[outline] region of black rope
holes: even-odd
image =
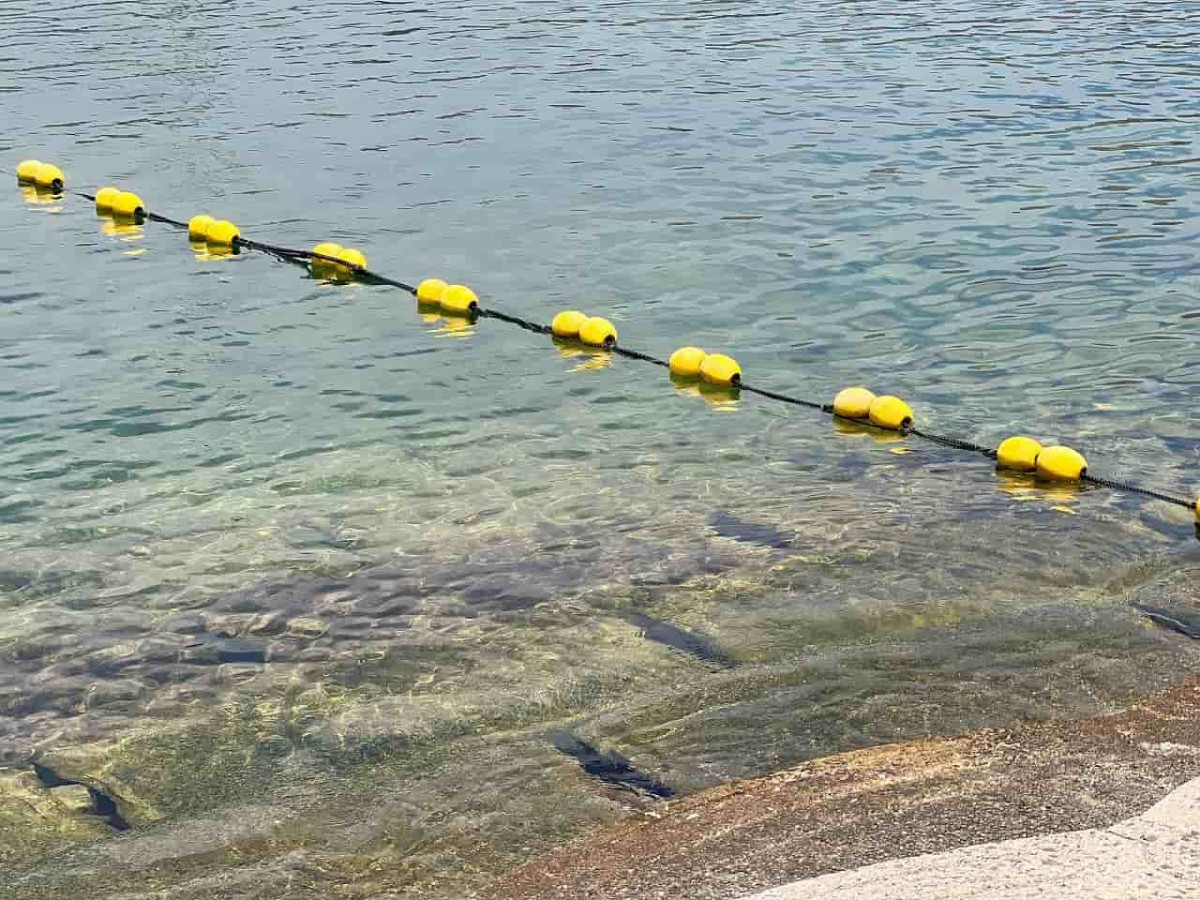
[[[668,362],[653,356],[617,345],[613,345],[609,349],[618,355],[634,360],[646,362],[664,368],[669,368]]]
[[[173,219],[164,215],[148,211],[144,211],[144,218],[149,221],[158,222],[170,225],[177,228],[188,229],[188,223]]]
[[[417,288],[406,283],[372,271],[368,269],[327,254],[275,245],[245,237],[239,236],[234,241],[234,249],[246,248],[269,254],[285,261],[308,260],[317,259],[352,269],[355,274],[375,283],[396,287],[415,295]],[[183,229],[189,229],[189,223],[150,211],[144,211],[143,216],[144,220],[166,224]],[[95,195],[79,190],[69,191],[95,203]],[[69,193],[65,187],[60,193]]]
[[[909,426],[906,431],[907,433],[950,448],[979,453],[993,459],[997,456],[996,450],[967,440],[941,435],[919,429],[914,426]]]
[[[239,235],[234,241],[234,245],[239,248],[245,248],[267,253],[280,258],[302,260],[309,260],[313,254],[309,251],[302,251],[291,248],[274,245],[243,237]],[[320,258],[326,258],[322,254]]]
[[[828,413],[832,413],[832,406],[805,399],[795,397],[776,392],[739,382],[737,386],[744,391],[786,403],[817,410]]]
[[[298,260],[319,260],[352,270],[356,276],[370,283],[395,287],[414,295],[416,294],[416,287],[331,255],[317,252],[274,245],[238,236],[236,245],[265,252],[285,259]]]
[[[240,236],[232,243],[235,250],[243,247],[263,252],[287,262],[302,265],[311,260],[321,260],[353,270],[356,276],[373,283],[395,287],[416,295],[417,290],[414,286],[326,254],[274,245]],[[1190,509],[1196,505],[1191,500],[1121,481],[1094,476],[1085,471],[1080,477],[1081,481],[1112,489],[1145,496]],[[997,458],[996,450],[971,441],[937,434],[908,424],[895,431],[906,436],[911,435],[949,448],[978,453],[992,459]],[[789,395],[746,384],[739,380],[732,383],[731,388],[796,406],[817,410],[838,418],[831,405]],[[496,319],[538,334],[551,334],[550,327],[525,318],[493,309],[475,308],[472,316]],[[669,369],[669,363],[657,357],[612,343],[602,348],[626,358]],[[190,228],[187,223],[160,214],[146,211],[144,219],[186,229]],[[95,196],[80,189],[70,191],[95,203]],[[863,425],[871,424],[862,420],[845,419]],[[69,193],[64,186],[58,193]]]
[[[357,274],[364,277],[368,280],[381,285],[391,286],[405,291],[414,296],[417,294],[417,288],[404,282],[376,273],[366,269],[357,269]]]
[[[1099,477],[1085,472],[1080,477],[1081,481],[1116,490],[1128,492],[1156,499],[1190,509],[1195,509],[1194,501],[1121,481]]]
[[[482,318],[491,318],[499,320],[538,334],[547,334],[551,333],[550,327],[529,320],[494,309],[488,309],[478,308],[475,313]]]

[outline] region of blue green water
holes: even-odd
[[[1089,712],[1184,675],[1196,660],[1182,639],[1149,629],[1124,602],[1191,604],[1200,557],[1188,511],[1107,491],[1046,490],[997,476],[983,460],[923,444],[838,432],[825,417],[753,397],[711,404],[637,362],[571,352],[494,320],[467,327],[419,315],[408,295],[385,287],[326,285],[262,254],[202,261],[165,225],[111,235],[83,200],[28,203],[12,183],[0,210],[0,761],[16,774],[32,750],[68,757],[128,800],[133,838],[249,802],[313,814],[289,786],[327,778],[351,757],[364,780],[426,752],[490,754],[477,833],[505,835],[501,862],[481,863],[465,884],[522,857],[509,798],[520,793],[581,811],[560,832],[616,814],[544,734],[564,724],[685,791],[768,770],[820,752],[1037,716]],[[991,444],[1016,431],[1079,446],[1095,471],[1190,495],[1200,486],[1194,407],[1200,376],[1200,299],[1196,58],[1200,3],[859,3],[473,3],[139,2],[80,5],[9,0],[0,62],[5,167],[29,156],[58,162],[77,188],[117,183],[169,216],[227,216],[248,236],[301,247],[329,239],[363,248],[373,268],[407,281],[433,275],[472,285],[486,304],[543,321],[567,306],[610,317],[627,345],[663,356],[684,343],[735,354],[754,384],[821,400],[854,382],[907,397],[923,426]],[[404,781],[405,805],[386,814],[442,840],[425,818],[462,807],[457,769]],[[251,794],[215,790],[221,775],[169,754],[215,729],[252,771],[228,770]],[[454,867],[371,832],[360,843],[387,861],[393,888]],[[652,638],[643,613],[718,646],[727,666]]]

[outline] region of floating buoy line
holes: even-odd
[[[743,392],[825,413],[838,420],[871,429],[919,438],[945,447],[979,454],[993,461],[999,470],[1031,475],[1040,480],[1061,484],[1085,483],[1143,496],[1192,510],[1200,538],[1200,497],[1195,500],[1092,474],[1085,457],[1076,449],[1059,445],[1046,446],[1025,434],[1009,437],[996,448],[931,432],[918,426],[911,406],[895,395],[877,395],[864,387],[847,387],[826,403],[760,388],[744,381],[741,367],[733,357],[692,346],[679,347],[666,360],[620,345],[617,328],[607,319],[575,310],[563,310],[547,325],[482,305],[472,288],[429,277],[414,286],[369,269],[363,252],[326,241],[308,250],[289,248],[246,238],[234,223],[201,214],[183,222],[148,209],[138,194],[109,186],[92,193],[76,190],[72,192],[94,203],[97,214],[121,224],[161,223],[186,231],[190,242],[214,257],[233,255],[246,248],[309,268],[314,276],[335,282],[359,281],[398,288],[414,296],[420,305],[437,308],[443,316],[468,320],[495,319],[553,339],[665,368],[675,383],[693,382],[734,397]],[[67,194],[66,175],[56,165],[25,159],[16,169],[17,181],[26,189],[53,196]]]

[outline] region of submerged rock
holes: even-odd
[[[93,811],[93,803],[91,794],[88,788],[81,784],[64,784],[49,789],[49,794],[60,804],[69,811],[77,813],[88,813]]]

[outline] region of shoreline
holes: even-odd
[[[1014,838],[1108,826],[1145,811],[1177,787],[1200,775],[1200,676],[1192,676],[1172,688],[1146,696],[1120,713],[1077,720],[1032,722],[1008,729],[987,729],[960,737],[898,743],[819,758],[766,777],[728,784],[636,814],[569,843],[508,872],[479,894],[486,900],[540,900],[551,897],[618,898],[670,897],[674,900],[730,900],[803,879],[891,860]]]

